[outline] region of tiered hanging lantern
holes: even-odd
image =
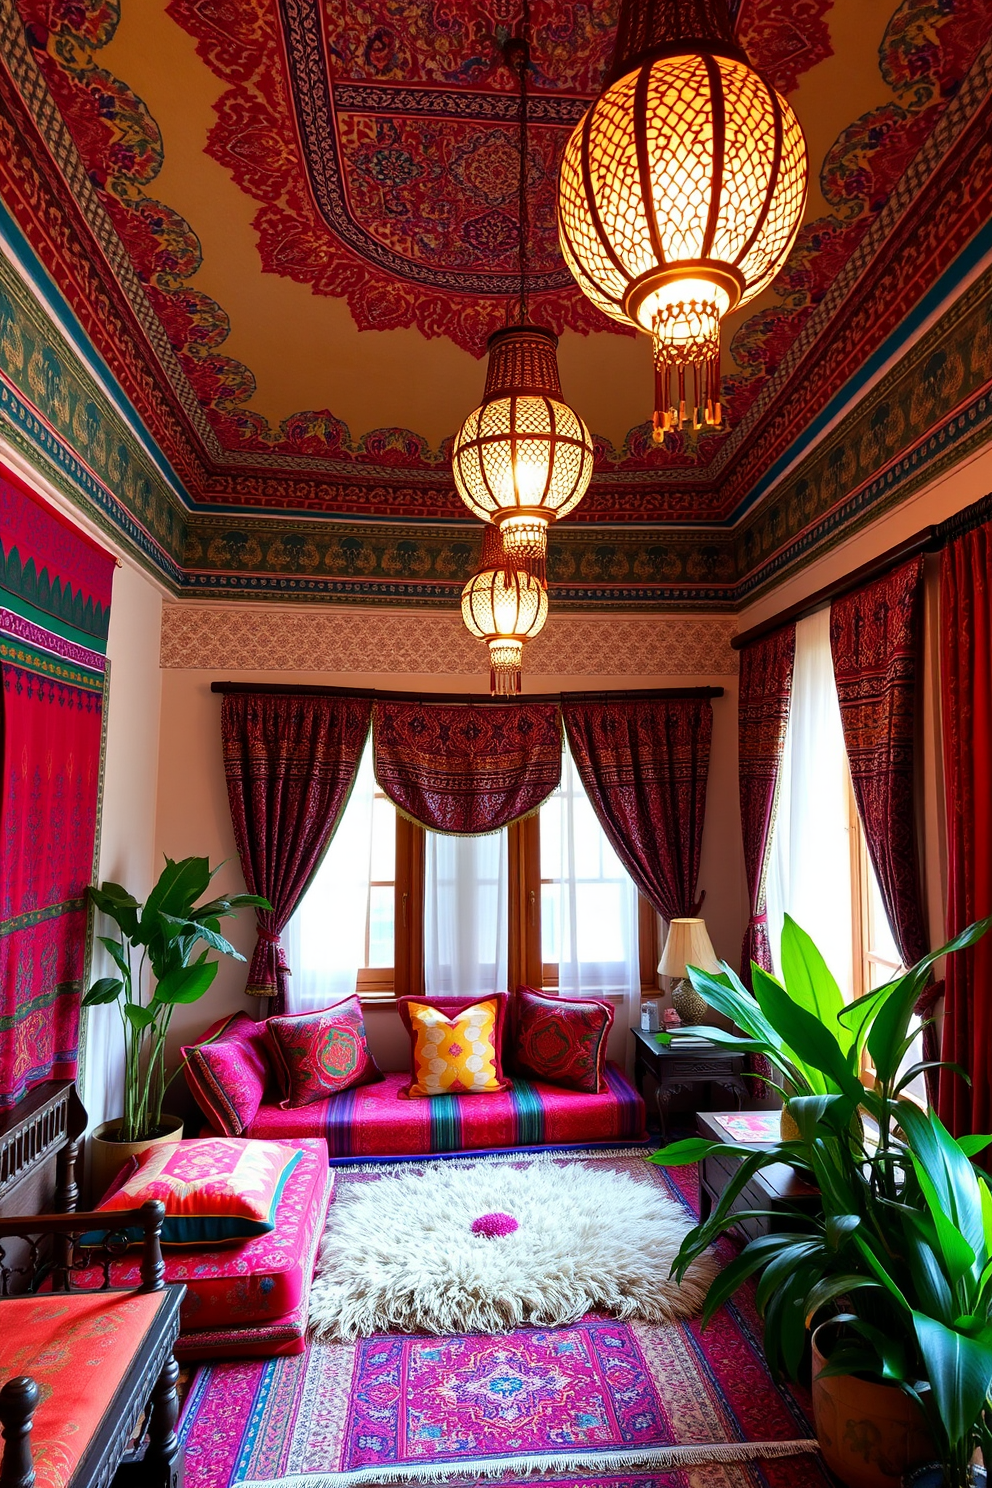
[[[522,645],[541,631],[548,616],[548,599],[541,560],[507,560],[500,530],[491,523],[486,525],[480,568],[464,587],[461,600],[464,623],[472,634],[488,643],[490,655],[491,692],[506,695],[520,692]]]
[[[808,162],[803,132],[789,104],[753,70],[733,35],[725,0],[622,0],[614,59],[604,92],[576,127],[564,151],[559,184],[558,215],[562,252],[581,290],[608,316],[653,336],[656,373],[654,436],[659,443],[670,429],[720,424],[720,335],[722,319],[765,289],[783,264],[798,234],[806,197]]]
[[[556,356],[557,338],[549,329],[521,323],[496,331],[488,341],[489,363],[483,403],[467,417],[454,441],[453,471],[458,494],[475,515],[500,527],[507,558],[544,557],[549,523],[570,513],[585,494],[593,469],[592,439],[582,419],[562,400]]]

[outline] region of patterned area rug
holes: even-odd
[[[804,1398],[777,1387],[768,1374],[758,1342],[760,1331],[748,1298],[741,1307],[726,1308],[704,1333],[695,1321],[656,1325],[589,1316],[562,1328],[524,1328],[501,1336],[383,1334],[351,1344],[315,1343],[301,1356],[280,1360],[219,1364],[199,1370],[187,1398],[180,1431],[186,1452],[186,1488],[354,1488],[366,1484],[496,1481],[504,1488],[523,1482],[598,1483],[609,1488],[825,1488],[828,1480],[815,1454]],[[628,1151],[584,1157],[639,1182],[670,1184],[664,1173]],[[670,1191],[691,1213],[693,1173]],[[341,1182],[372,1183],[382,1173],[338,1170]]]

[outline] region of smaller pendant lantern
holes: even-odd
[[[586,492],[592,473],[594,452],[591,437],[582,419],[562,399],[556,356],[557,338],[550,330],[525,323],[506,327],[490,336],[488,371],[483,403],[467,417],[455,439],[452,460],[458,494],[475,515],[500,527],[506,554],[510,559],[545,556],[549,523],[571,512]]]
[[[508,559],[500,530],[488,522],[484,534],[480,569],[464,587],[461,600],[463,620],[470,633],[488,643],[490,654],[492,694],[512,695],[520,691],[523,644],[542,630],[548,615],[548,600],[542,560]]]

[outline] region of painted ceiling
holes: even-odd
[[[6,71],[0,85],[9,138],[0,178],[5,205],[136,413],[189,510],[203,519],[176,562],[209,571],[211,542],[230,564],[253,538],[220,539],[232,512],[281,520],[301,553],[327,518],[356,525],[326,541],[363,543],[361,523],[441,524],[458,553],[431,576],[457,583],[474,538],[447,467],[450,437],[483,390],[485,337],[505,321],[516,292],[516,95],[500,44],[519,24],[519,0],[121,0],[4,1]],[[725,430],[677,437],[662,451],[650,442],[650,345],[607,323],[574,286],[558,252],[553,206],[558,159],[569,132],[597,91],[611,50],[616,0],[532,0],[529,285],[533,317],[559,332],[563,390],[597,436],[594,485],[570,525],[591,539],[637,527],[643,579],[690,578],[667,558],[644,559],[651,542],[676,549],[695,528],[697,582],[740,580],[747,523],[780,477],[808,453],[811,429],[830,424],[831,403],[852,387],[990,220],[988,59],[992,0],[792,0],[736,0],[736,29],[752,60],[791,100],[810,142],[811,188],[806,219],[793,253],[772,289],[728,323],[724,337]],[[893,435],[893,398],[875,442],[901,453],[913,415]],[[699,560],[698,532],[707,528],[731,556]],[[790,512],[788,537],[828,509],[821,505]],[[907,348],[930,324],[920,313]],[[947,388],[931,412],[946,414]]]

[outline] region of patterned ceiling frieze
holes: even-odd
[[[165,668],[286,672],[482,674],[486,652],[466,631],[457,616],[418,614],[416,618],[386,611],[333,613],[225,605],[167,604],[162,611],[161,664]],[[543,633],[528,646],[528,675],[735,676],[738,657],[729,645],[734,623],[729,617],[586,618],[553,616]]]

